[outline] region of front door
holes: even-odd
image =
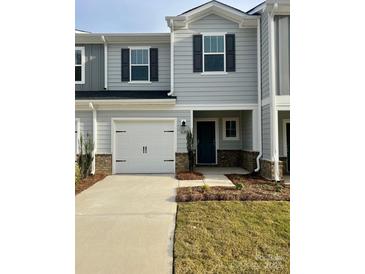
[[[287,171],[290,172],[290,123],[287,123],[286,126],[286,136],[287,152]]]
[[[215,140],[216,142],[215,129],[215,121],[197,121],[197,164],[216,164],[216,147]]]

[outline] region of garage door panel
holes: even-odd
[[[115,160],[122,160],[124,161],[115,162],[116,173],[173,173],[175,168],[175,150],[174,146],[175,142],[175,128],[173,121],[152,120],[150,121],[121,121],[115,122]]]

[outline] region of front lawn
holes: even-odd
[[[289,273],[290,227],[290,213],[289,202],[281,201],[218,201],[203,202],[179,203],[176,224],[174,250],[174,263],[175,273]]]

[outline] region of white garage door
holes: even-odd
[[[115,173],[174,173],[175,167],[175,153],[174,149],[175,137],[175,124],[173,120],[157,120],[139,121],[127,120],[125,121],[115,121],[114,132],[114,138],[115,142],[114,149],[114,160]]]

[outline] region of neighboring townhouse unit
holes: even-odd
[[[260,38],[261,50],[261,108],[262,130],[262,150],[261,173],[268,177],[278,180],[286,173],[290,172],[290,0],[267,0],[249,11],[247,13],[261,16]]]
[[[281,4],[264,3],[247,13],[216,1],[212,1],[176,16],[166,16],[166,20],[171,33],[76,33],[75,64],[76,151],[80,134],[92,136],[95,144],[95,159],[92,171],[110,173],[172,173],[187,169],[188,161],[186,145],[186,131],[193,131],[196,165],[227,166],[240,166],[250,171],[259,171],[266,177],[279,180],[289,168],[289,125],[286,132],[278,130],[279,124],[289,123],[289,65],[289,45],[281,45],[289,40],[289,33],[284,33],[286,17],[276,17]]]

